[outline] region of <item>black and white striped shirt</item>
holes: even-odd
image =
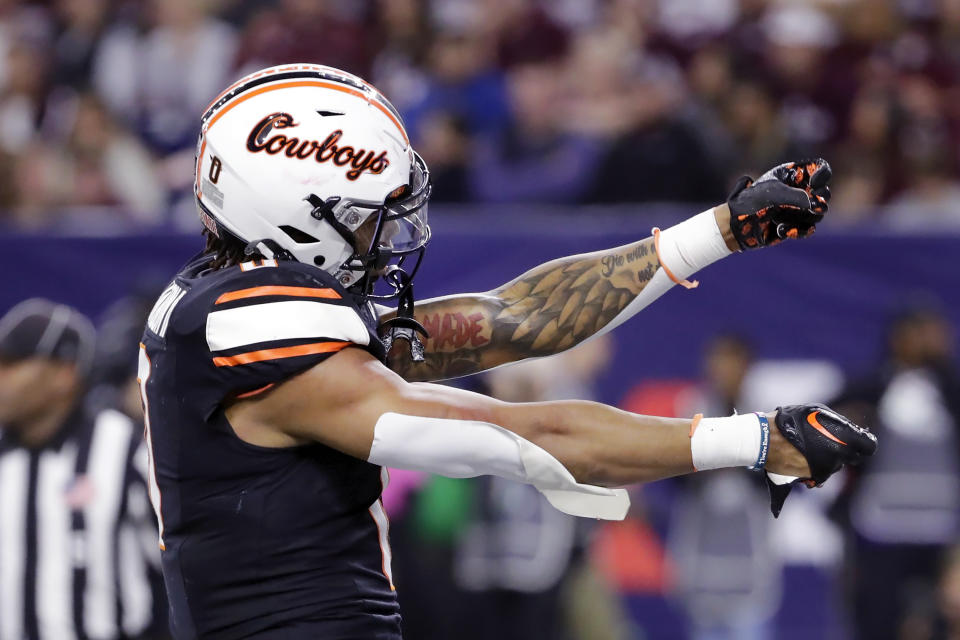
[[[38,450],[19,446],[9,432],[0,439],[0,640],[111,640],[140,636],[152,623],[154,605],[150,574],[158,565],[155,526],[147,498],[145,479],[147,460],[140,429],[125,415],[108,409],[89,419],[81,410],[72,415],[54,440]]]

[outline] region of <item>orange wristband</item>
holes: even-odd
[[[692,438],[700,422],[703,418],[703,413],[699,413],[694,415],[691,422],[689,433],[689,437]]]
[[[676,277],[666,264],[662,261],[659,244],[659,238],[661,231],[658,227],[654,227],[652,231],[654,238],[655,251],[661,267],[670,280],[688,289],[692,289],[699,286],[699,281],[682,280]]]

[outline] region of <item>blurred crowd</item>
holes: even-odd
[[[898,230],[960,229],[960,0],[16,0],[0,0],[0,228],[96,233],[151,226],[190,231],[198,229],[192,195],[194,148],[200,114],[225,85],[256,68],[290,62],[326,63],[367,77],[395,103],[433,175],[437,203],[578,205],[722,201],[734,179],[800,156],[823,155],[835,166],[833,225],[878,223]],[[661,415],[723,414],[813,398],[830,402],[878,432],[884,445],[868,466],[815,492],[796,492],[782,518],[773,521],[758,477],[731,470],[638,488],[627,522],[601,525],[576,521],[549,508],[534,489],[490,478],[462,481],[395,472],[385,502],[393,521],[394,558],[410,638],[632,639],[637,638],[844,638],[916,640],[960,639],[960,380],[951,328],[935,302],[910,300],[890,322],[884,352],[867,376],[845,376],[830,362],[757,361],[742,335],[716,335],[704,354],[701,380],[640,380],[623,408]],[[104,313],[92,376],[74,383],[94,414],[116,409],[140,425],[135,346],[157,288],[154,282]],[[557,359],[505,369],[468,384],[513,402],[590,396],[610,357],[611,343],[599,340]],[[8,406],[25,400],[10,391],[14,359],[0,357]]]
[[[960,227],[960,0],[933,0],[485,0],[0,0],[0,224],[22,229],[100,230],[121,224],[196,229],[191,187],[198,119],[208,102],[233,79],[256,68],[287,62],[314,62],[339,67],[372,80],[402,111],[414,143],[433,170],[437,202],[592,204],[676,201],[718,203],[738,174],[758,172],[787,159],[811,155],[827,156],[835,167],[834,223],[878,221],[902,229]]]

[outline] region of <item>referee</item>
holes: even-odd
[[[93,357],[95,333],[89,320],[73,308],[34,298],[17,305],[0,320],[0,640],[110,640],[148,637],[153,625],[154,597],[151,574],[157,565],[156,533],[144,482],[147,461],[140,431],[128,417],[110,409],[91,415],[83,407],[85,385]]]

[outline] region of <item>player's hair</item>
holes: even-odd
[[[263,258],[259,253],[250,254],[246,252],[247,244],[232,235],[223,232],[219,237],[204,227],[203,235],[206,239],[206,245],[204,253],[213,256],[209,267],[215,270],[232,266],[251,260]]]

